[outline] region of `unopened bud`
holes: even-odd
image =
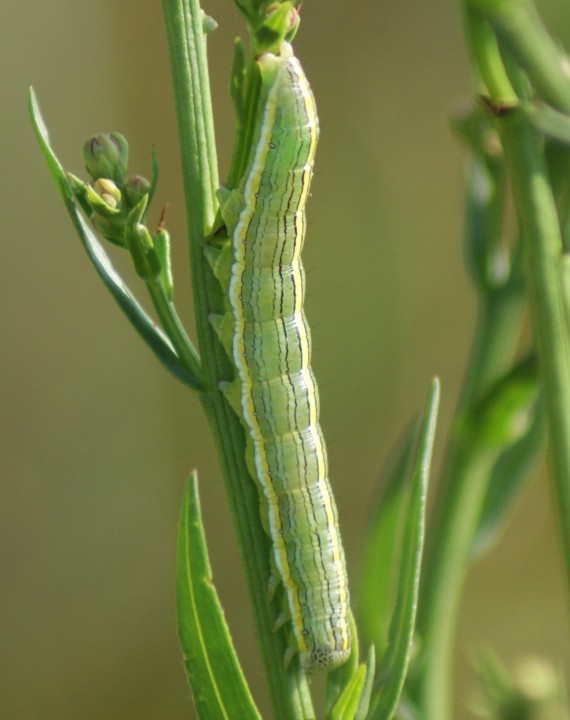
[[[128,163],[128,142],[120,133],[106,133],[93,136],[84,143],[83,154],[86,170],[93,179],[108,178],[113,180],[120,185],[123,182]]]
[[[171,302],[173,298],[173,278],[171,265],[170,244],[170,237],[168,232],[162,223],[164,218],[161,218],[161,224],[157,232],[153,237],[154,243],[154,247],[160,261],[160,270],[159,281],[168,300]]]
[[[124,187],[125,197],[128,209],[135,207],[139,203],[143,196],[149,193],[150,189],[150,183],[148,179],[139,175],[133,175],[128,177],[125,181]]]
[[[117,208],[121,199],[121,193],[118,187],[113,181],[106,178],[100,178],[93,183],[93,188],[95,191],[105,203],[107,205],[112,208]]]
[[[288,42],[292,41],[296,34],[300,24],[300,16],[298,11],[295,7],[291,7],[289,12],[287,24],[288,24],[288,31],[284,38]]]
[[[120,199],[120,193],[112,181],[105,179],[101,179],[92,185],[88,185],[86,189],[86,200],[92,211],[105,217],[116,220],[121,216],[121,209],[117,206]]]
[[[262,23],[255,31],[255,38],[259,51],[265,51],[276,52],[281,46],[284,40],[290,41],[296,33],[299,25],[300,20],[298,12],[292,2],[276,3],[270,5],[267,10],[267,13]]]
[[[208,15],[202,10],[202,29],[205,35],[217,29],[218,25],[214,18]]]
[[[140,277],[146,282],[157,279],[160,276],[161,266],[160,260],[155,250],[153,240],[146,226],[142,224],[141,220],[144,215],[148,199],[147,195],[143,197],[139,203],[129,214],[125,230],[125,235],[126,243],[134,263],[135,270]]]

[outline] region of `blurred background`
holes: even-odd
[[[81,144],[89,134],[119,129],[131,141],[130,171],[148,175],[148,148],[154,142],[162,170],[154,207],[168,202],[178,309],[193,332],[175,118],[160,3],[104,0],[29,3],[6,0],[0,30],[2,51],[2,255],[0,360],[2,471],[0,514],[0,715],[11,720],[135,720],[170,720],[194,717],[174,628],[174,555],[177,518],[184,480],[190,468],[198,468],[215,579],[249,679],[262,708],[267,706],[238,554],[214,450],[197,398],[168,375],[139,340],[94,273],[54,190],[32,134],[26,107],[26,88],[34,86],[55,147],[66,168],[82,175]],[[308,274],[307,310],[314,336],[314,368],[321,388],[322,416],[354,595],[357,600],[361,545],[382,466],[399,432],[423,403],[430,378],[437,372],[444,386],[437,463],[460,384],[474,328],[475,296],[462,268],[462,181],[466,153],[449,131],[449,115],[472,90],[457,5],[449,0],[394,2],[306,1],[296,47],[317,97],[322,131],[308,216],[309,231],[304,258]],[[546,655],[558,666],[569,661],[566,605],[543,460],[500,545],[472,568],[463,604],[457,654],[457,719],[471,718],[475,689],[470,660],[481,645],[491,645],[508,661],[528,652]],[[227,91],[233,37],[244,30],[231,0],[208,0],[203,7],[220,25],[208,42],[222,180],[228,165],[234,123]],[[555,1],[540,3],[543,13],[562,41],[570,41],[570,7]]]

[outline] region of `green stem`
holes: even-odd
[[[417,631],[422,641],[421,677],[418,689],[418,698],[425,720],[447,720],[454,716],[451,711],[453,680],[453,649],[458,609],[469,563],[470,552],[482,505],[487,491],[491,467],[497,456],[497,451],[482,453],[480,448],[471,446],[458,431],[452,437],[436,504],[437,511],[432,523],[418,609]],[[472,402],[484,392],[510,365],[515,350],[523,309],[523,296],[518,285],[509,284],[495,293],[481,298],[480,314],[469,369],[466,375],[460,404],[454,427],[461,428],[463,418]]]
[[[527,256],[529,290],[534,333],[540,363],[542,387],[548,424],[553,487],[562,539],[564,559],[568,585],[570,591],[570,351],[568,333],[564,313],[564,303],[561,275],[562,241],[555,204],[548,178],[540,138],[519,109],[515,109],[498,118],[498,125],[508,164],[519,225]]]
[[[207,263],[203,251],[205,238],[211,230],[216,208],[215,192],[218,186],[216,158],[204,34],[202,28],[202,13],[198,0],[162,0],[169,48],[174,87],[188,226],[191,270],[197,329],[205,387],[202,403],[211,426],[220,456],[230,506],[236,527],[263,657],[275,718],[310,719],[314,716],[306,678],[299,670],[283,671],[284,641],[281,633],[272,633],[275,614],[267,599],[270,550],[268,538],[261,527],[258,494],[245,465],[244,434],[238,419],[225,400],[218,388],[220,379],[229,376],[228,360],[208,321],[212,309],[223,307],[220,288]]]
[[[474,61],[474,67],[479,86],[482,82],[490,96],[499,99],[505,104],[509,105],[517,99],[500,57],[496,36],[486,18],[479,12],[473,9],[472,5],[467,1],[463,6],[464,18],[464,30],[470,53]]]
[[[480,10],[492,25],[501,41],[528,74],[532,83],[542,94],[545,100],[566,113],[570,113],[570,83],[564,57],[544,26],[532,0],[468,0],[471,7]],[[495,95],[491,95],[500,103],[503,99]]]
[[[446,514],[442,514],[435,535],[432,539],[437,552],[430,558],[428,576],[424,579],[430,590],[419,605],[421,614],[418,618],[418,628],[426,651],[422,659],[422,674],[420,692],[420,703],[425,720],[446,720],[455,716],[452,711],[453,667],[453,653],[457,616],[463,587],[469,564],[469,556],[472,542],[486,490],[489,473],[496,454],[470,454],[466,447],[458,448],[453,465],[454,481],[446,494]]]
[[[192,376],[198,378],[203,386],[201,362],[199,356],[188,337],[172,303],[168,300],[160,283],[156,281],[150,281],[146,283],[154,306],[163,328],[173,345],[178,356]]]
[[[447,720],[452,717],[453,653],[457,615],[474,537],[488,486],[491,469],[498,456],[498,450],[483,450],[461,432],[463,419],[469,415],[470,408],[495,381],[509,369],[515,355],[523,312],[524,293],[517,266],[504,286],[494,289],[481,284],[479,319],[469,367],[467,372],[442,479],[429,543],[418,615],[418,632],[422,640],[422,675],[418,682],[418,701],[426,720]],[[476,0],[466,0],[463,6],[466,34],[479,84],[499,106],[512,106],[518,98],[505,71],[492,27],[478,9],[483,3]],[[483,245],[501,232],[502,208],[496,203],[481,208],[479,221],[485,235],[479,239]],[[469,218],[468,234],[478,224]]]
[[[496,380],[507,371],[512,363],[519,339],[519,330],[522,326],[524,307],[524,286],[513,277],[502,287],[487,295],[479,297],[479,314],[468,369],[464,380],[459,407],[459,412],[464,412],[485,393]]]

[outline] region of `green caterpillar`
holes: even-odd
[[[211,320],[237,372],[234,382],[224,384],[225,395],[240,418],[247,435],[246,461],[259,488],[265,527],[273,542],[272,589],[282,582],[287,600],[276,627],[290,621],[292,630],[285,659],[286,667],[297,652],[302,666],[307,671],[332,668],[343,663],[350,655],[349,596],[344,555],[337,522],[337,511],[329,484],[326,448],[319,424],[318,390],[310,366],[311,340],[303,309],[305,277],[300,257],[305,235],[305,205],[308,195],[318,134],[318,121],[313,94],[300,64],[286,42],[278,55],[265,53],[258,59],[264,97],[257,123],[256,138],[246,172],[235,191],[221,193],[221,213],[230,238],[222,248],[209,247],[206,253],[226,294],[226,313]]]

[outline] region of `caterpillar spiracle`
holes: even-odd
[[[262,98],[249,164],[236,190],[220,193],[221,214],[229,236],[223,247],[209,247],[206,253],[226,296],[226,312],[211,320],[236,372],[234,382],[224,384],[225,395],[240,419],[247,436],[246,461],[260,492],[263,522],[272,542],[272,585],[283,584],[285,601],[278,625],[291,624],[285,666],[297,654],[305,671],[328,670],[343,663],[350,655],[349,598],[345,560],[337,520],[337,511],[329,483],[327,454],[319,422],[319,402],[317,386],[310,365],[311,337],[303,309],[305,277],[300,257],[305,235],[305,206],[309,190],[318,135],[318,121],[314,97],[300,63],[286,42],[278,54],[264,53],[258,60],[262,81]]]

